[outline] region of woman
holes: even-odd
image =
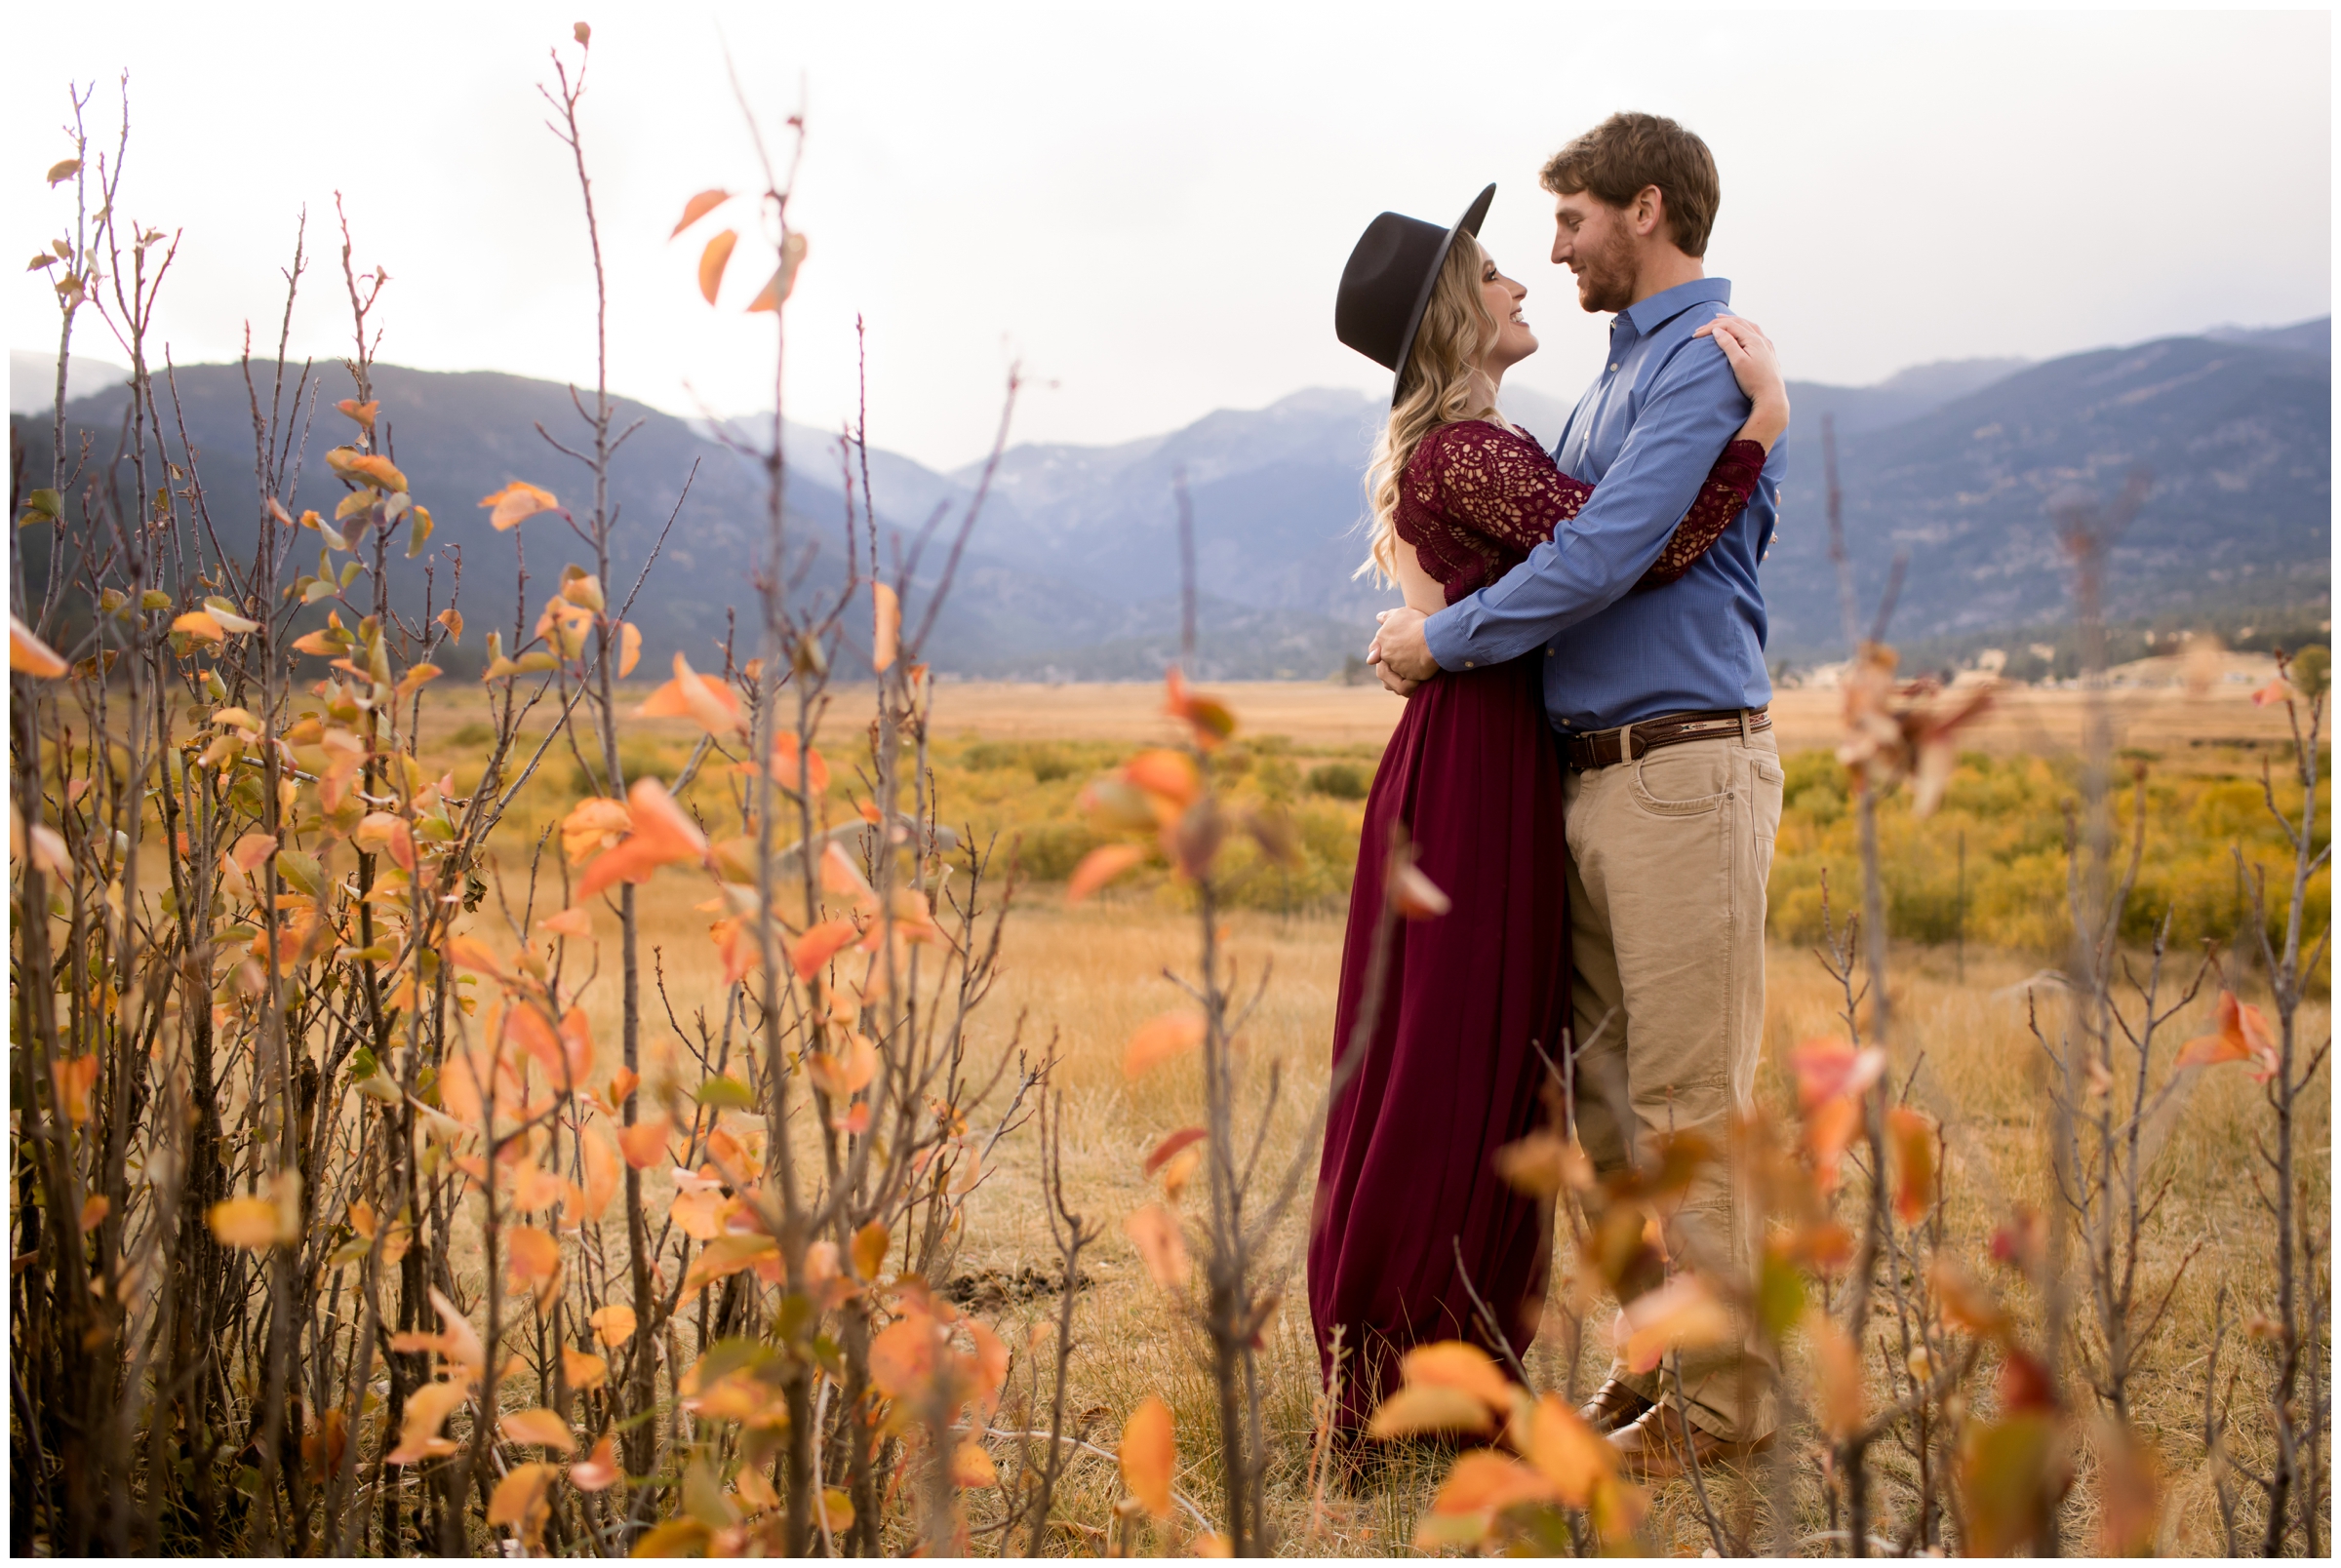
[[[1353,1436],[1396,1382],[1398,1356],[1414,1344],[1465,1337],[1502,1353],[1471,1302],[1474,1287],[1514,1353],[1526,1352],[1540,1319],[1549,1261],[1549,1218],[1494,1175],[1489,1156],[1543,1122],[1541,1051],[1558,1058],[1569,1002],[1561,775],[1533,655],[1499,666],[1445,674],[1413,694],[1386,750],[1369,798],[1344,951],[1333,1049],[1342,1082],[1329,1117],[1308,1257],[1311,1315],[1329,1380],[1336,1328],[1342,1348],[1337,1424]],[[1361,241],[1344,276],[1335,328],[1343,341],[1398,372],[1391,412],[1371,466],[1371,569],[1427,614],[1500,577],[1583,505],[1592,489],[1561,473],[1539,444],[1495,411],[1502,374],[1539,346],[1520,311],[1527,290],[1500,273],[1475,238],[1495,188],[1490,184],[1452,230],[1384,213]],[[1723,347],[1755,409],[1637,592],[1678,578],[1740,513],[1786,420],[1786,394],[1768,344],[1749,323],[1724,316],[1700,331]],[[1419,870],[1452,901],[1449,914],[1399,925],[1364,1059],[1347,1062],[1362,1008],[1394,826],[1405,831]]]

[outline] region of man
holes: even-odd
[[[1565,801],[1574,987],[1575,1102],[1580,1141],[1604,1174],[1651,1156],[1667,1137],[1695,1134],[1712,1152],[1664,1232],[1667,1257],[1718,1276],[1735,1299],[1750,1278],[1761,1227],[1733,1155],[1733,1117],[1750,1106],[1763,1024],[1766,885],[1781,807],[1782,774],[1769,729],[1765,609],[1757,568],[1773,533],[1785,445],[1774,444],[1755,496],[1720,541],[1674,584],[1633,593],[1750,409],[1722,351],[1693,332],[1727,307],[1729,283],[1705,277],[1701,259],[1721,193],[1713,158],[1701,139],[1667,118],[1622,112],[1572,141],[1546,164],[1540,181],[1557,201],[1553,262],[1570,267],[1585,310],[1614,314],[1606,368],[1575,407],[1553,454],[1562,470],[1598,486],[1582,512],[1502,579],[1427,618],[1411,608],[1385,612],[1373,651],[1386,685],[1403,696],[1435,675],[1542,651],[1546,710],[1567,756]],[[1668,1382],[1616,1365],[1584,1413],[1646,1478],[1675,1473],[1687,1449],[1702,1459],[1733,1457],[1768,1442],[1774,1422],[1766,1351],[1735,1304],[1736,1343],[1681,1357],[1688,1429]],[[1618,1286],[1631,1299],[1664,1277],[1654,1255]]]

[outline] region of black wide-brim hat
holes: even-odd
[[[1395,406],[1405,379],[1405,370],[1440,271],[1458,233],[1478,234],[1497,188],[1491,182],[1478,195],[1455,224],[1448,228],[1387,211],[1373,219],[1356,245],[1343,271],[1336,301],[1335,330],[1340,341],[1396,373],[1391,401]]]

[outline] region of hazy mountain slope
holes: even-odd
[[[1896,551],[1911,557],[1893,633],[1907,640],[2056,618],[2069,589],[2049,506],[2069,491],[2111,499],[2136,464],[2154,471],[2154,492],[2113,555],[2106,598],[2114,618],[2234,605],[2298,606],[2329,595],[2330,364],[2294,351],[2192,337],[2066,357],[2018,372],[1913,421],[1841,439],[1846,529],[1866,599],[1875,595]],[[1800,427],[1784,497],[1782,533],[1764,571],[1775,654],[1797,655],[1842,643],[1826,543],[1818,445]]]

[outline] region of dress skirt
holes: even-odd
[[[1475,1312],[1459,1262],[1516,1353],[1527,1351],[1540,1317],[1550,1260],[1550,1210],[1503,1183],[1490,1164],[1494,1152],[1545,1123],[1543,1051],[1558,1062],[1569,1000],[1562,772],[1541,698],[1541,660],[1533,655],[1491,668],[1440,675],[1416,692],[1387,746],[1369,798],[1345,941],[1332,1051],[1341,1063],[1362,1010],[1393,824],[1405,825],[1421,870],[1452,902],[1443,918],[1401,921],[1394,934],[1384,996],[1367,1057],[1336,1096],[1327,1125],[1308,1251],[1308,1301],[1321,1360],[1329,1379],[1335,1326],[1343,1352],[1337,1427],[1353,1435],[1398,1381],[1398,1357],[1414,1345],[1458,1337],[1495,1350]]]

